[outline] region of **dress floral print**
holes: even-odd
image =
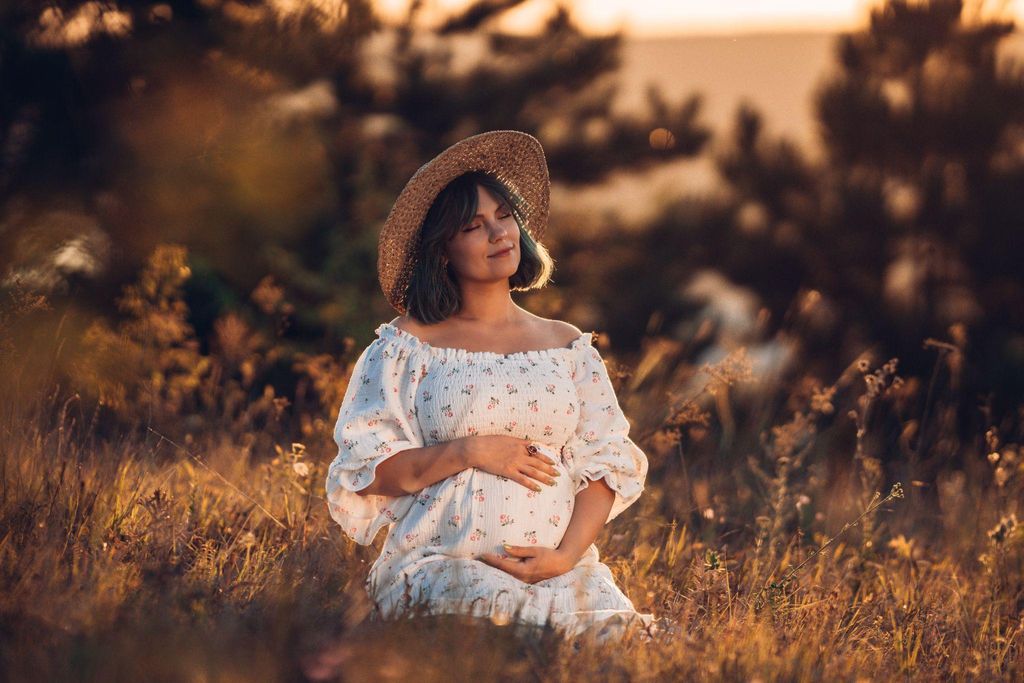
[[[571,517],[577,492],[601,477],[616,494],[607,520],[615,518],[641,495],[648,467],[646,456],[628,436],[629,424],[619,405],[600,354],[592,344],[592,333],[584,333],[567,347],[503,354],[434,347],[388,322],[374,330],[378,336],[358,357],[337,417],[334,434],[339,450],[328,471],[326,489],[330,515],[359,544],[370,544],[382,526],[388,528],[382,551],[370,570],[365,586],[383,616],[396,617],[415,608],[433,613],[462,613],[495,619],[514,618],[539,624],[549,623],[574,635],[596,624],[651,622],[653,615],[639,614],[617,585],[593,543],[569,572],[531,585],[474,558],[485,552],[501,552],[502,543],[557,548]],[[377,465],[400,451],[478,434],[507,434],[532,441],[557,463],[556,484],[535,492],[509,479],[470,467],[409,496],[356,495],[373,481]]]

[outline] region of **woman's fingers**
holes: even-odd
[[[529,477],[526,475],[518,472],[510,477],[516,482],[521,484],[527,488],[538,492],[542,490],[541,486]]]
[[[533,456],[527,459],[526,463],[528,466],[536,468],[551,476],[558,476],[561,474],[553,464],[549,464],[551,459],[545,458],[543,459],[539,456]]]
[[[491,553],[484,553],[479,556],[480,560],[489,565],[507,572],[518,578],[522,574],[521,560],[504,557]]]
[[[527,449],[531,456],[541,460],[549,465],[553,466],[557,463],[552,458],[541,452],[537,446],[533,444],[528,444]]]
[[[519,471],[534,482],[539,482],[547,485],[551,485],[552,481],[550,477],[536,468],[529,465],[521,465]]]
[[[531,583],[537,578],[534,573],[533,565],[529,558],[520,559],[513,557],[506,557],[491,553],[483,553],[477,558],[487,564],[503,571],[524,582]],[[505,546],[507,550],[510,546]]]
[[[537,556],[537,550],[535,547],[523,546],[514,546],[506,544],[503,544],[504,551],[509,555],[519,558],[525,558]]]
[[[523,465],[520,470],[522,472],[536,480],[549,485],[554,485],[555,481],[554,477],[545,472],[538,467],[531,465]]]

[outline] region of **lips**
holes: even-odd
[[[509,247],[505,249],[489,256],[490,257],[496,257],[501,256],[509,252],[513,249],[513,247]]]

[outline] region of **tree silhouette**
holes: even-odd
[[[827,324],[800,327],[805,361],[827,376],[836,374],[868,346],[883,359],[899,357],[901,372],[930,381],[937,352],[921,345],[928,337],[964,345],[964,364],[938,372],[936,390],[958,393],[962,433],[977,433],[978,399],[993,394],[992,417],[1013,414],[1024,392],[1024,289],[1018,262],[1022,221],[1024,80],[1019,63],[999,56],[999,43],[1014,30],[1012,22],[993,18],[968,19],[961,1],[912,2],[892,0],[873,9],[868,27],[839,36],[836,45],[836,71],[820,87],[814,100],[824,153],[820,161],[807,160],[793,143],[765,137],[760,115],[747,103],[738,107],[733,128],[714,158],[729,191],[724,201],[685,197],[671,204],[641,235],[609,236],[598,243],[566,243],[570,265],[574,251],[623,254],[634,248],[645,256],[621,257],[603,264],[604,283],[589,283],[618,342],[635,348],[651,319],[663,319],[666,330],[686,323],[694,311],[679,300],[679,285],[700,268],[712,268],[756,292],[772,315],[774,328],[791,324],[806,295],[818,302]]]
[[[1020,127],[1024,117],[1024,74],[1018,61],[999,59],[998,44],[1015,29],[1012,21],[990,18],[967,21],[961,0],[933,0],[921,3],[893,0],[873,9],[868,29],[842,36],[835,51],[840,72],[818,92],[817,108],[829,171],[823,192],[836,198],[822,214],[817,238],[821,247],[832,251],[827,262],[850,288],[845,303],[859,302],[874,336],[923,372],[928,359],[916,349],[926,336],[949,337],[949,326],[960,322],[969,328],[969,357],[978,372],[974,391],[991,386],[1007,397],[1019,396],[1024,384],[1024,361],[1013,348],[1024,329],[1024,290],[1012,244],[1019,239],[1024,206],[1018,189],[1024,180],[1024,157],[1020,150]],[[878,310],[870,305],[879,299],[886,304]]]

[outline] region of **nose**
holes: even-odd
[[[495,220],[489,223],[490,236],[492,244],[500,242],[503,238],[508,237],[508,232],[507,228],[497,221]]]

